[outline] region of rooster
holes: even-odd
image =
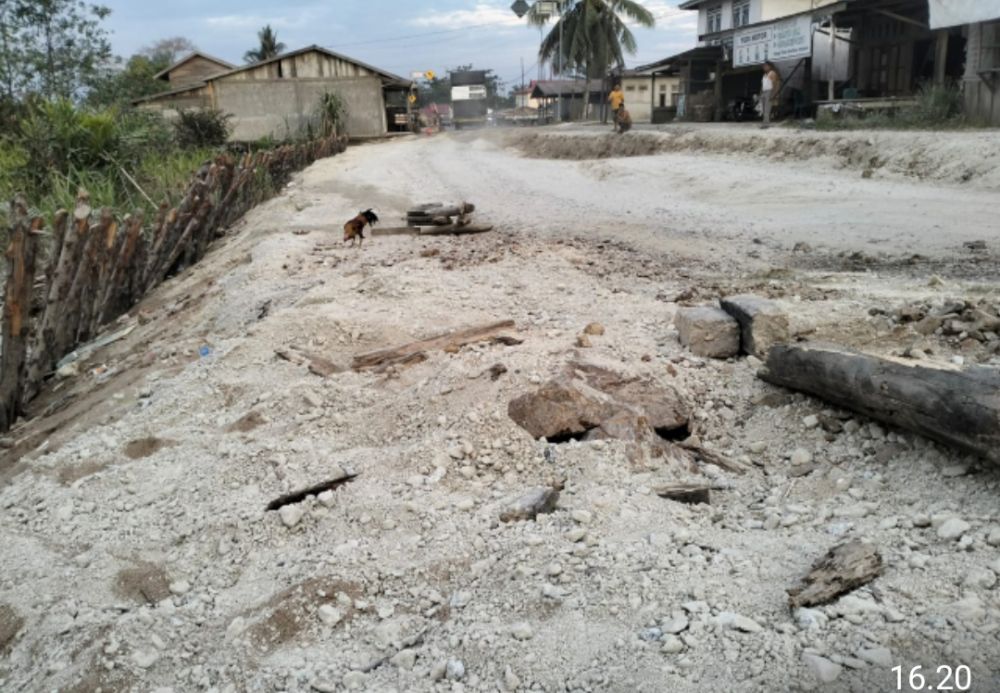
[[[366,226],[374,226],[379,220],[378,216],[370,209],[360,213],[344,225],[344,242],[352,241],[352,245],[359,245],[363,244],[364,237],[363,233]]]

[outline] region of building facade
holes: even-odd
[[[281,140],[301,135],[314,122],[321,97],[327,93],[336,93],[344,101],[346,112],[345,134],[353,138],[378,137],[396,128],[396,116],[407,111],[406,100],[410,82],[400,77],[317,46],[311,46],[261,62],[209,75],[199,82],[137,101],[139,108],[157,111],[170,119],[181,108],[212,108],[232,115],[232,141],[252,141],[267,137]]]

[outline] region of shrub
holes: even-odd
[[[192,148],[219,146],[225,145],[231,131],[230,121],[233,116],[214,109],[204,109],[202,110],[180,110],[178,119],[174,123],[177,142],[181,147]]]
[[[323,137],[341,133],[346,120],[347,112],[346,102],[339,94],[332,92],[325,92],[320,98],[317,108],[317,118],[320,134]]]

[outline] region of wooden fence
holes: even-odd
[[[223,235],[232,223],[287,182],[292,174],[318,159],[343,152],[347,141],[333,137],[313,142],[279,147],[236,158],[224,154],[199,169],[177,208],[162,204],[152,224],[146,226],[141,215],[128,215],[119,222],[111,210],[92,211],[87,194],[81,190],[73,214],[60,210],[47,226],[43,218],[29,216],[27,201],[20,196],[12,202],[2,327],[0,331],[0,431],[8,431],[54,370],[57,363],[77,346],[94,338],[101,327],[130,310],[144,295],[176,271],[200,260],[212,240]],[[41,238],[51,237],[48,258],[43,268],[36,268]]]

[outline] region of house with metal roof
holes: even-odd
[[[215,109],[232,115],[232,141],[252,141],[266,137],[286,139],[300,135],[313,123],[321,97],[328,92],[338,94],[346,105],[346,134],[353,138],[377,137],[397,128],[397,115],[406,113],[410,80],[319,46],[314,45],[251,64],[208,73],[209,66],[204,62],[187,62],[187,74],[182,63],[167,69],[168,81],[176,83],[171,76],[179,70],[190,77],[195,69],[205,69],[201,80],[183,84],[169,91],[137,100],[136,105],[142,109],[158,111],[169,117],[175,116],[178,110],[194,108]]]

